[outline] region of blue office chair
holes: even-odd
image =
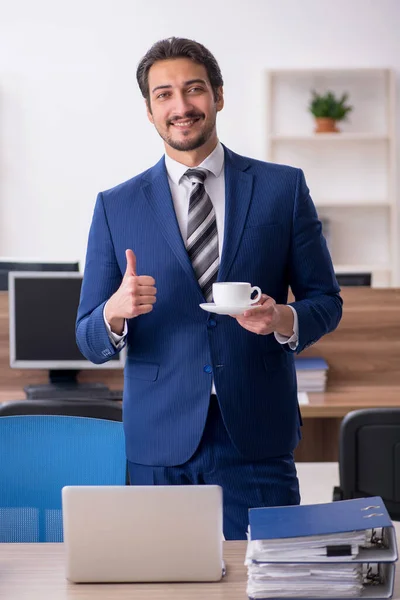
[[[120,402],[113,401],[105,399],[89,399],[79,398],[64,399],[51,398],[47,399],[39,399],[12,401],[0,403],[0,417],[4,416],[25,415],[63,415],[87,417],[117,421],[122,421],[122,406]]]
[[[54,415],[20,415],[16,416],[1,416],[0,421],[0,542],[63,542],[61,503],[61,488],[66,485],[126,485],[126,460],[122,422],[94,418]]]

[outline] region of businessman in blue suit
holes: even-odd
[[[301,419],[298,407],[294,355],[337,327],[341,317],[342,301],[318,218],[301,169],[258,161],[234,153],[217,140],[216,115],[224,107],[223,80],[216,60],[204,46],[191,40],[172,38],[155,43],[138,65],[137,77],[149,118],[164,141],[165,155],[156,165],[132,179],[98,195],[89,236],[86,264],[77,321],[77,342],[84,355],[94,363],[104,363],[127,345],[123,405],[126,447],[131,483],[146,485],[179,484],[220,484],[224,494],[224,532],[226,539],[245,539],[248,507],[297,504],[300,500],[293,452],[300,438]],[[246,281],[263,289],[259,307],[235,317],[204,312],[198,305],[211,299],[212,282]],[[287,305],[289,285],[296,300]]]

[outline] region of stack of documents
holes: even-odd
[[[391,598],[393,591],[395,563],[398,557],[395,530],[380,496],[322,504],[250,509],[248,543],[245,563],[248,569],[247,593],[250,599],[259,600],[270,598],[352,598],[356,597],[381,598]]]
[[[302,357],[295,359],[295,364],[298,389],[299,392],[322,392],[326,389],[328,365],[324,359],[319,357]]]

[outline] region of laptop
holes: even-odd
[[[67,579],[72,582],[185,582],[219,581],[223,573],[223,530],[222,488],[216,485],[188,486],[67,486],[62,489],[62,507]]]

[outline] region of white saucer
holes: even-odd
[[[199,305],[205,311],[221,315],[242,315],[245,311],[255,309],[261,305],[249,305],[240,307],[236,306],[229,306],[217,305],[214,303],[203,303]]]

